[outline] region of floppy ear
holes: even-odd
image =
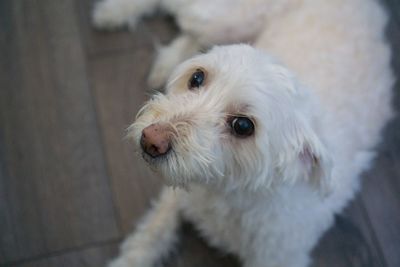
[[[325,146],[321,142],[320,140],[305,140],[303,147],[298,156],[300,164],[300,167],[305,171],[303,171],[305,179],[321,190],[322,193],[326,194],[330,192],[331,188],[331,174],[332,166],[330,157]]]
[[[276,151],[277,155],[275,162],[277,179],[286,182],[293,183],[305,181],[311,184],[320,192],[324,194],[330,192],[331,182],[331,161],[328,150],[323,141],[323,133],[318,130],[318,120],[321,112],[318,100],[306,86],[297,80],[295,76],[287,69],[279,65],[268,65],[268,72],[272,81],[269,81],[269,85],[278,89],[270,94],[275,93],[273,100],[275,100],[268,103],[269,109],[274,111],[269,113],[275,116],[269,122],[271,129],[269,138],[272,151]]]
[[[304,180],[310,183],[322,193],[325,195],[329,193],[331,188],[331,172],[332,166],[330,157],[326,147],[313,129],[308,121],[303,120],[299,120],[287,136],[285,148],[280,152],[286,155],[280,155],[280,173],[283,177],[284,180],[295,182],[300,180]]]

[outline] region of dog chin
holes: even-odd
[[[161,157],[153,157],[149,155],[144,152],[141,153],[143,159],[148,165],[152,171],[156,173],[161,175],[165,184],[172,187],[185,188],[183,189],[187,188],[188,180],[181,177],[185,177],[184,175],[172,170],[169,165],[173,160],[172,158],[173,156],[169,154]]]
[[[161,175],[165,184],[172,187],[176,188],[180,188],[188,190],[191,184],[211,184],[214,182],[221,180],[223,175],[210,166],[208,168],[203,166],[204,168],[199,172],[194,171],[197,169],[195,166],[189,166],[184,163],[186,162],[179,162],[178,158],[174,157],[173,153],[169,154],[163,157],[151,157],[145,153],[141,153],[143,158],[149,166],[151,170]],[[181,168],[184,164],[186,168]],[[187,171],[182,171],[182,169],[186,169]]]
[[[163,162],[167,161],[167,156],[161,157],[153,157],[144,152],[142,152],[141,155],[145,162],[152,168],[156,168],[158,165],[163,164]]]

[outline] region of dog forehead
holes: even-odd
[[[237,45],[216,46],[206,53],[195,56],[178,66],[172,75],[170,80],[174,80],[189,70],[192,70],[198,68],[203,68],[207,71],[213,72],[220,74],[228,75],[230,74],[235,75],[246,72],[252,72],[254,76],[262,71],[262,67],[274,63],[274,59],[264,52],[245,44],[235,44]]]
[[[237,45],[217,46],[210,50],[207,54],[203,55],[206,64],[210,64],[216,67],[216,71],[227,73],[237,74],[251,72],[255,75],[261,72],[262,67],[268,65],[272,63],[272,58],[265,53],[254,48],[248,45],[242,44]]]
[[[229,110],[235,110],[240,113],[242,109],[248,111],[254,110],[256,112],[268,108],[269,102],[277,100],[293,91],[292,78],[288,71],[267,54],[248,45],[241,44],[239,45],[217,46],[213,48],[208,52],[194,57],[181,64],[172,75],[167,88],[167,93],[174,93],[193,94],[188,87],[188,82],[192,74],[199,69],[204,70],[206,76],[204,88],[199,88],[197,97],[212,99],[220,99]]]
[[[292,76],[290,72],[282,66],[273,58],[266,53],[244,44],[239,45],[219,46],[214,47],[211,51],[204,55],[199,57],[199,61],[194,64],[201,65],[210,72],[210,84],[213,88],[215,93],[224,93],[226,97],[235,102],[254,102],[258,104],[263,97],[269,96],[275,98],[283,92],[283,94],[293,91]]]
[[[273,61],[267,54],[248,45],[240,44],[239,45],[217,46],[213,48],[208,52],[194,57],[186,61],[176,68],[169,81],[169,85],[176,85],[175,81],[184,80],[184,84],[177,84],[181,87],[186,85],[192,74],[199,70],[203,70],[206,74],[206,82],[214,87],[234,90],[243,87],[251,87],[250,85],[255,82],[262,82],[269,84],[267,80],[270,78],[268,74],[272,70],[267,70]]]

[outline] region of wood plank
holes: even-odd
[[[364,186],[362,193],[362,198],[376,235],[386,262],[389,267],[400,266],[400,257],[399,253],[400,243],[400,214],[399,210],[400,204],[400,195],[399,197],[400,187],[399,179],[400,173],[399,167],[400,165],[398,143],[392,143],[393,139],[389,137],[392,131],[396,133],[398,139],[400,135],[399,127],[400,120],[398,118],[390,127],[387,133],[385,142],[387,145],[391,144],[397,144],[390,147],[382,148],[384,150],[376,161],[375,166],[366,176]],[[395,150],[396,145],[397,149]]]
[[[101,245],[96,246],[63,253],[50,256],[45,258],[21,263],[10,265],[6,267],[95,267],[106,266],[107,262],[108,262],[111,255],[115,255],[117,251],[117,246],[113,241],[113,243]]]
[[[397,0],[381,0],[382,4],[387,8],[390,14],[391,18],[394,18],[399,25],[400,21],[400,2]]]
[[[399,78],[400,74],[400,1],[387,0],[388,4],[387,8],[389,12],[390,17],[389,22],[386,29],[386,37],[390,44],[392,49],[392,60],[391,64],[395,75],[397,79],[394,88],[394,101],[393,101],[397,111],[400,110],[400,90],[399,92],[400,84]]]
[[[16,249],[18,245],[14,231],[14,227],[12,217],[11,203],[9,201],[8,193],[5,187],[4,181],[7,176],[4,155],[3,147],[1,146],[2,142],[1,140],[3,139],[0,132],[0,263],[11,256],[16,254]]]
[[[94,56],[98,54],[130,50],[133,50],[139,47],[153,47],[157,44],[161,43],[162,44],[168,43],[171,39],[178,31],[171,17],[159,14],[160,15],[149,18],[144,18],[142,22],[139,23],[135,29],[128,30],[127,27],[113,31],[103,31],[94,29],[91,23],[91,15],[94,4],[97,0],[76,0],[80,18],[80,23],[82,31],[82,35],[85,42],[86,49],[89,56]]]
[[[379,243],[377,241],[376,237],[376,233],[371,224],[371,222],[365,209],[365,204],[362,199],[359,193],[354,201],[353,200],[343,213],[345,218],[346,218],[356,227],[359,232],[359,236],[361,236],[362,243],[358,251],[365,253],[359,253],[362,257],[367,259],[368,265],[365,266],[371,266],[382,267],[386,266],[386,262]],[[366,249],[362,249],[363,246]]]
[[[12,20],[10,2],[0,1],[0,28],[0,49],[1,53],[0,68],[0,87],[2,88],[0,91],[0,122],[2,126],[0,128],[0,263],[14,256],[17,256],[17,241],[13,227],[12,212],[8,189],[6,187],[6,177],[9,177],[8,170],[6,164],[4,138],[4,133],[1,129],[4,129],[2,124],[3,120],[2,104],[3,100],[3,93],[5,89],[10,83],[15,81],[17,79],[12,74],[15,70],[14,58],[10,55],[15,54],[15,46],[6,45],[9,40],[12,40],[13,35],[12,26]]]
[[[366,267],[381,267],[385,266],[384,260],[381,254],[380,249],[373,236],[373,229],[370,227],[368,219],[363,211],[362,204],[359,196],[346,208],[344,212],[336,217],[335,225],[326,232],[313,252],[314,260],[313,266],[318,267],[340,267],[342,266],[357,267],[361,266]]]
[[[1,263],[17,260],[92,242],[110,239],[119,235],[115,220],[111,194],[108,183],[93,104],[87,81],[84,57],[73,2],[66,1],[40,0],[42,1],[1,1],[0,16],[2,20],[0,49],[2,53],[1,67],[0,114],[0,148],[2,165],[1,182],[1,191],[7,193],[0,198],[5,201],[6,209],[1,209],[0,246]]]
[[[155,174],[150,171],[144,161],[136,155],[132,144],[124,140],[125,130],[133,121],[135,114],[147,98],[145,80],[151,62],[152,48],[145,47],[126,53],[100,57],[90,61],[90,75],[97,107],[99,120],[103,133],[105,152],[117,209],[120,217],[121,227],[124,233],[128,233],[132,228],[132,224],[143,215],[145,209],[149,207],[150,199],[157,195],[162,181]]]

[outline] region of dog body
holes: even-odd
[[[164,188],[158,202],[139,225],[137,231],[124,242],[121,256],[110,265],[117,267],[149,267],[170,249],[176,238],[175,232],[181,215],[192,222],[212,245],[239,255],[245,267],[303,267],[309,264],[309,253],[325,230],[331,226],[335,212],[339,212],[358,190],[360,173],[368,167],[374,155],[373,148],[378,143],[381,130],[391,116],[391,89],[393,78],[390,68],[390,51],[384,39],[386,16],[378,4],[371,0],[332,1],[290,0],[277,1],[265,0],[228,0],[198,1],[168,0],[157,1],[121,0],[105,0],[96,7],[94,17],[97,26],[112,27],[127,23],[134,25],[139,17],[152,11],[157,6],[167,10],[175,16],[183,33],[167,47],[161,49],[150,76],[149,83],[159,87],[169,76],[165,95],[157,95],[144,106],[130,130],[135,142],[143,148],[144,158],[177,189]],[[241,41],[252,42],[256,49],[246,45],[237,45],[216,47],[206,54],[193,57],[176,67],[180,62],[196,53],[199,49],[215,44],[227,44]],[[237,132],[237,120],[254,126],[253,132]]]

